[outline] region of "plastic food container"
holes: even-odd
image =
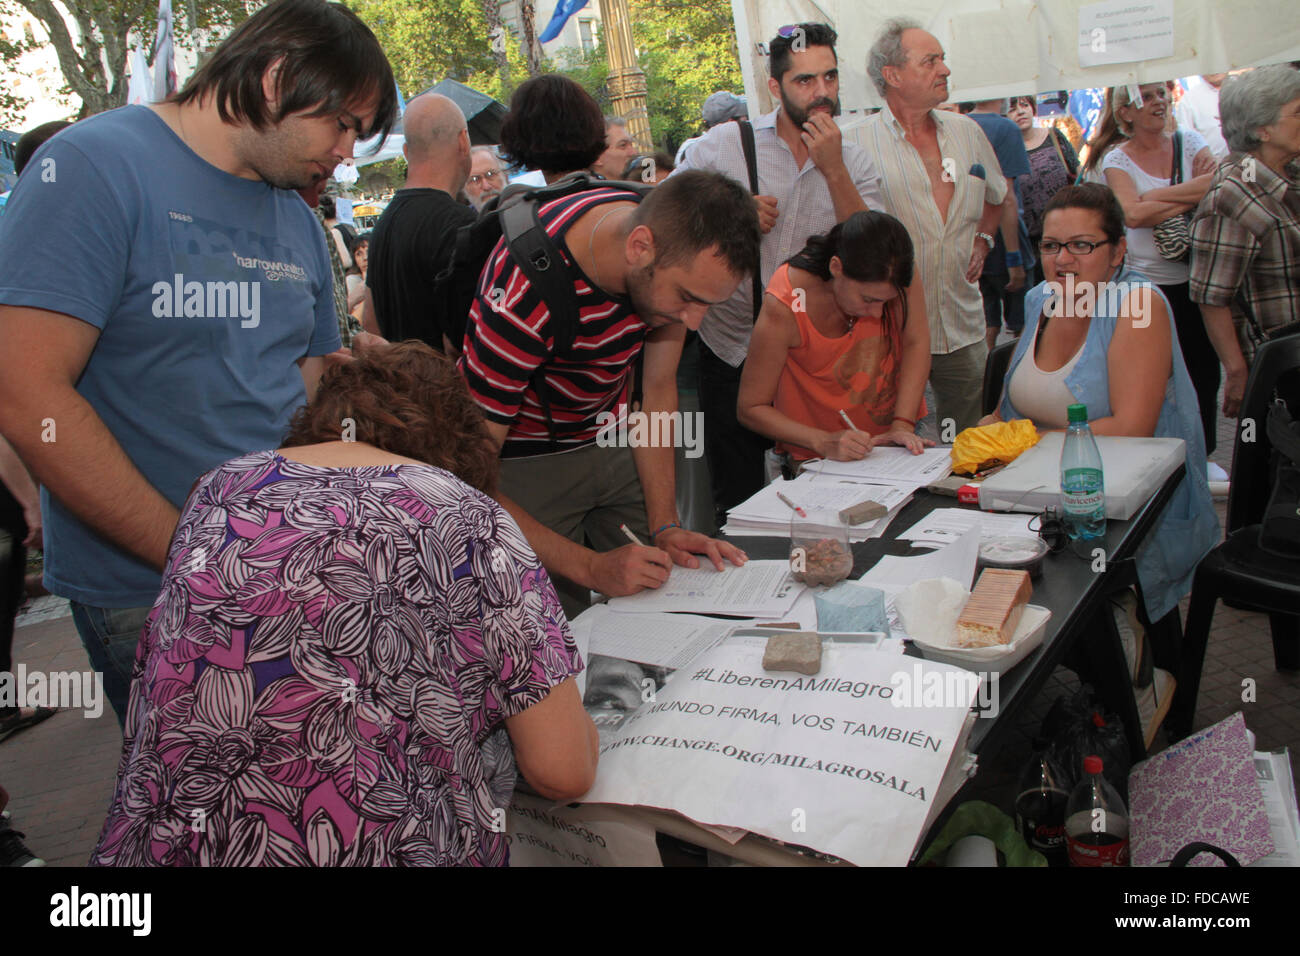
[[[1042,642],[1046,626],[1052,615],[1051,611],[1044,607],[1030,604],[1026,606],[1010,644],[985,647],[963,648],[914,635],[909,635],[927,659],[951,664],[972,670],[1005,672],[1020,662]],[[955,630],[950,639],[956,639]]]
[[[982,540],[979,547],[978,564],[980,568],[989,568],[1019,570],[1027,571],[1033,579],[1041,574],[1043,559],[1050,549],[1041,537],[1026,535],[1007,535]]]

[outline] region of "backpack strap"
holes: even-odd
[[[751,192],[755,196],[759,195],[759,188],[755,136],[752,124],[746,119],[736,119],[739,129],[742,148],[745,158]],[[762,306],[763,295],[761,277],[761,257],[759,262],[755,262],[752,267],[752,319],[755,323]]]

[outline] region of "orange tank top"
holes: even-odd
[[[896,305],[892,302],[880,318],[864,317],[856,320],[851,331],[837,338],[828,338],[817,331],[802,303],[797,308],[788,265],[782,265],[774,274],[765,292],[792,309],[799,331],[800,345],[790,349],[777,386],[774,407],[795,421],[831,432],[846,428],[838,413],[843,408],[859,430],[875,435],[888,432],[896,411],[898,381],[902,362],[902,328]],[[815,451],[777,441],[776,452],[787,452],[797,461],[816,457]]]

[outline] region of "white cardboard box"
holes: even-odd
[[[1133,516],[1185,459],[1185,442],[1178,438],[1095,436],[1103,463],[1107,518],[1126,520]],[[979,491],[980,509],[996,511],[1040,512],[1047,506],[1060,506],[1060,462],[1064,432],[1050,432],[1003,470],[982,481]]]

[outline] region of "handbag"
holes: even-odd
[[[1293,420],[1284,401],[1276,398],[1267,415],[1266,433],[1273,450],[1272,456],[1273,474],[1268,501],[1261,523],[1259,535],[1259,548],[1267,553],[1289,560],[1300,560],[1300,425]]]
[[[1152,236],[1158,252],[1165,260],[1178,261],[1186,259],[1189,253],[1191,240],[1187,214],[1180,214],[1171,217],[1155,225]],[[1182,168],[1182,135],[1180,129],[1173,135],[1173,165],[1170,178],[1170,186],[1183,183]]]

